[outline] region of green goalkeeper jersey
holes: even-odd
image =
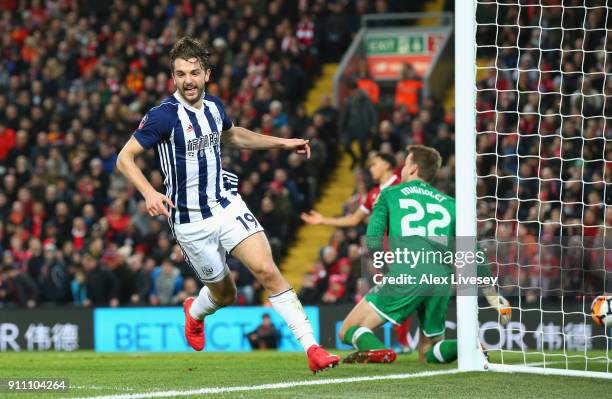
[[[386,267],[387,271],[381,270],[388,280],[382,280],[383,273],[379,274],[374,286],[366,296],[366,300],[381,313],[382,317],[399,323],[411,313],[420,308],[426,313],[432,313],[428,318],[423,315],[424,319],[437,320],[433,323],[423,322],[429,332],[436,331],[437,334],[444,331],[444,317],[448,300],[452,293],[450,281],[452,270],[454,245],[451,241],[455,231],[455,199],[442,193],[423,181],[415,180],[386,188],[381,192],[375,205],[367,228],[367,242],[373,261],[373,267]],[[429,304],[421,306],[425,301]]]
[[[425,250],[452,251],[454,247],[452,240],[455,232],[455,200],[419,179],[386,188],[381,193],[375,206],[367,228],[368,245],[369,249],[374,251],[383,249],[383,238],[388,228],[389,246],[388,250],[394,250],[399,246],[403,247],[407,246],[414,250],[421,247]]]
[[[400,256],[401,263],[397,261],[398,257],[394,257],[394,265],[400,263],[404,266],[412,261],[411,271],[418,274],[429,271],[451,272],[453,263],[459,260],[455,251],[456,240],[455,233],[456,215],[454,198],[439,191],[427,183],[419,179],[386,188],[381,192],[375,205],[367,228],[367,245],[371,253],[382,250],[389,251],[403,255],[407,252],[411,252],[420,257]],[[489,266],[484,256],[475,259],[477,266],[476,275],[484,277],[490,276]],[[383,238],[388,233],[388,242]],[[484,254],[477,248],[479,254]]]
[[[414,312],[418,312],[420,323],[426,336],[435,336],[443,334],[445,329],[445,318],[448,302],[452,292],[450,279],[453,273],[453,264],[460,266],[455,247],[455,234],[456,214],[455,199],[439,191],[423,181],[415,180],[386,188],[381,192],[375,205],[367,228],[367,245],[373,257],[373,267],[387,266],[386,274],[379,273],[374,276],[374,286],[364,298],[382,318],[400,324]],[[481,261],[476,260],[478,275],[490,276],[484,257]],[[384,238],[387,232],[388,240]]]

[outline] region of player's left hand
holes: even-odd
[[[288,150],[295,150],[299,154],[305,154],[308,160],[310,157],[311,151],[310,149],[309,140],[299,139],[286,139],[284,142],[284,148]]]

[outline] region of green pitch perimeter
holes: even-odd
[[[61,393],[24,393],[10,394],[5,391],[0,392],[0,398],[48,398],[79,397],[140,398],[147,394],[163,397],[190,398],[202,397],[227,398],[309,398],[327,397],[352,399],[361,398],[504,398],[510,397],[591,398],[609,397],[612,387],[612,380],[488,372],[472,373],[442,374],[426,377],[380,380],[340,382],[344,379],[452,370],[457,364],[442,366],[423,366],[418,363],[416,354],[403,355],[392,365],[343,365],[315,376],[308,371],[305,354],[268,352],[252,353],[186,353],[150,354],[107,354],[81,351],[70,353],[41,352],[37,353],[0,353],[0,378],[28,378],[40,377],[69,379],[71,390]],[[259,389],[257,385],[291,382],[308,384],[312,381],[324,382],[330,379],[341,380],[330,384],[293,386],[276,389]],[[227,388],[244,386],[246,390],[231,392],[218,391],[185,395],[186,391],[200,390],[204,388]],[[522,355],[504,354],[505,362],[522,361]],[[605,364],[600,363],[591,369],[605,370]],[[553,356],[552,365],[558,365],[559,357]],[[601,353],[589,352],[589,356],[605,356]],[[584,368],[583,362],[575,368]],[[160,394],[171,390],[172,394]]]

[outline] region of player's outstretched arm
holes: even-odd
[[[482,288],[482,292],[490,306],[496,309],[500,315],[500,323],[503,325],[507,325],[511,319],[511,314],[512,310],[510,302],[505,297],[498,293],[498,291],[495,286],[486,286]],[[483,262],[477,262],[476,271],[478,277],[492,277],[489,265],[485,257]],[[483,252],[481,246],[477,244],[477,252]]]
[[[221,140],[223,144],[242,149],[265,149],[278,148],[288,150],[294,150],[299,154],[303,154],[310,159],[310,148],[308,140],[300,139],[287,139],[271,136],[263,135],[241,127],[233,126],[222,133]]]
[[[350,215],[339,217],[329,218],[313,210],[307,213],[301,213],[301,218],[306,224],[324,225],[343,228],[348,227],[355,227],[367,218],[367,213],[360,209],[358,209]]]
[[[170,217],[166,204],[174,208],[174,205],[168,197],[156,191],[143,174],[139,167],[135,164],[134,158],[145,150],[138,141],[132,136],[120,152],[118,156],[116,165],[118,170],[136,187],[145,199],[147,210],[151,216],[165,215],[166,217]]]

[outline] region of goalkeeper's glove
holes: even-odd
[[[504,326],[508,324],[511,319],[511,313],[512,311],[510,302],[506,298],[501,295],[492,287],[488,287],[483,290],[486,298],[490,306],[494,308],[499,312],[500,318],[500,323]]]

